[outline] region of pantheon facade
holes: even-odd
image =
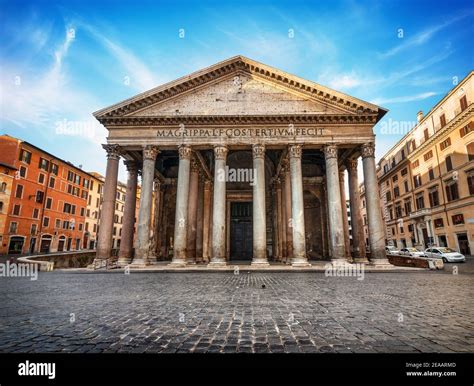
[[[115,198],[120,158],[129,171],[122,229],[122,240],[118,254],[118,264],[142,267],[165,261],[176,268],[205,263],[208,267],[221,267],[238,261],[264,267],[271,261],[298,267],[310,266],[310,260],[350,261],[386,265],[384,224],[382,220],[376,174],[373,127],[388,110],[241,56],[236,56],[94,113],[95,117],[108,129],[107,144],[103,145],[108,157],[96,259],[111,259]],[[366,250],[360,206],[358,171],[358,158],[362,158],[369,238],[370,254]],[[352,237],[350,242],[346,205],[345,169],[348,177]],[[138,218],[135,218],[137,181],[141,174],[141,189]]]

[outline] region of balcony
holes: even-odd
[[[409,218],[412,219],[413,219],[429,215],[431,215],[431,209],[429,208],[426,208],[410,213]]]

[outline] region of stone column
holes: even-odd
[[[292,221],[293,223],[292,214],[292,197],[291,182],[290,167],[288,161],[285,161],[284,171],[285,179],[284,177],[285,199],[285,208],[286,220],[285,218],[286,226],[286,257],[285,262],[290,264],[293,257],[293,238]]]
[[[346,201],[345,186],[345,175],[344,171],[340,171],[339,175],[340,187],[341,196],[342,216],[343,223],[344,241],[345,248],[346,258],[351,259],[350,246],[349,223],[347,211]]]
[[[187,239],[186,256],[186,260],[187,264],[196,264],[196,251],[197,229],[197,218],[198,200],[199,178],[199,165],[194,158],[191,162],[191,169],[189,190],[188,203]]]
[[[284,168],[282,167],[280,179],[281,183],[280,182],[281,188],[281,202],[280,206],[281,212],[281,228],[282,238],[281,259],[282,262],[286,262],[287,256],[287,225],[286,202],[286,185],[285,180],[286,174]]]
[[[159,225],[161,217],[161,213],[160,209],[161,203],[161,183],[159,179],[155,177],[154,181],[153,204],[153,211],[152,230],[151,252],[151,256],[155,256],[157,261],[159,254],[158,249],[159,229]]]
[[[304,201],[303,186],[301,162],[302,152],[301,145],[291,145],[289,148],[290,170],[291,180],[291,200],[292,224],[293,256],[291,262],[292,266],[307,266],[309,265],[306,254],[305,218],[304,217]]]
[[[282,251],[283,247],[283,228],[282,224],[283,220],[282,205],[282,196],[281,181],[278,177],[276,180],[276,199],[277,217],[278,247],[278,253],[277,260],[280,261],[283,259]]]
[[[226,265],[226,173],[225,169],[228,150],[226,146],[219,145],[214,148],[215,162],[215,166],[213,203],[212,238],[211,257],[210,266],[221,266]]]
[[[174,235],[174,241],[173,258],[170,264],[174,266],[186,266],[187,231],[188,209],[189,186],[190,182],[190,164],[192,152],[191,147],[183,145],[178,148],[179,156],[179,161],[178,178],[176,200],[176,207]]]
[[[155,166],[156,157],[159,151],[158,151],[157,147],[148,145],[143,147],[143,157],[142,180],[140,198],[140,203],[138,216],[137,237],[135,249],[135,255],[133,261],[133,265],[147,265],[156,262],[156,255],[150,251],[150,235],[151,215],[153,195],[153,190]]]
[[[348,172],[351,221],[353,246],[353,254],[354,262],[361,263],[369,263],[366,257],[365,238],[363,232],[363,222],[361,210],[361,207],[358,178],[358,163],[357,159],[349,159],[346,163],[346,167]]]
[[[96,255],[96,259],[100,259],[105,260],[111,258],[113,225],[114,224],[115,204],[120,154],[120,149],[118,145],[103,145],[103,147],[107,153],[107,163],[103,195],[103,200],[101,210],[101,214]]]
[[[204,204],[203,200],[204,192],[203,176],[200,172],[199,176],[198,195],[197,214],[196,237],[196,262],[201,263],[203,262],[203,240],[204,208]]]
[[[252,146],[254,175],[253,188],[253,254],[252,265],[265,266],[269,265],[266,253],[266,213],[265,190],[265,166],[264,161],[265,153],[265,149],[264,145],[256,144]]]
[[[326,145],[324,148],[326,167],[327,193],[328,205],[329,229],[330,233],[329,235],[332,259],[334,261],[339,260],[345,262],[346,260],[343,225],[342,220],[342,210],[338,164],[338,150],[336,145]]]
[[[385,265],[389,263],[386,257],[385,250],[385,238],[384,225],[382,219],[377,177],[376,173],[375,156],[375,147],[374,143],[367,143],[362,146],[362,157],[366,203],[369,238],[371,257],[371,263]]]
[[[210,261],[210,237],[211,231],[210,233],[211,226],[210,222],[211,218],[211,206],[212,182],[206,179],[204,183],[204,195],[203,226],[203,259],[205,263]]]
[[[138,174],[137,169],[137,162],[128,160],[123,163],[125,163],[128,173],[126,196],[124,209],[122,229],[118,263],[121,267],[130,264],[132,260],[133,250],[134,227],[135,223],[136,200],[137,194],[137,178]]]

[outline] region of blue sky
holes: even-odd
[[[105,171],[105,155],[99,144],[105,142],[106,130],[95,121],[91,114],[95,111],[158,85],[235,55],[240,54],[382,106],[391,110],[377,126],[377,157],[383,155],[404,133],[381,133],[383,122],[414,122],[418,110],[427,111],[474,68],[474,9],[472,1],[453,0],[449,2],[415,1],[195,1],[19,1],[0,1],[0,118],[1,132],[24,139],[88,170]],[[121,179],[125,175],[122,166]]]

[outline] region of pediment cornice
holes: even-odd
[[[93,114],[103,125],[111,118],[124,117],[144,108],[151,106],[189,91],[217,81],[232,75],[244,74],[257,78],[263,79],[290,91],[299,93],[313,100],[318,101],[338,109],[347,114],[354,114],[359,117],[363,115],[376,115],[380,119],[387,111],[380,107],[318,84],[241,56],[237,56],[176,80],[155,88],[107,108],[98,111]]]

